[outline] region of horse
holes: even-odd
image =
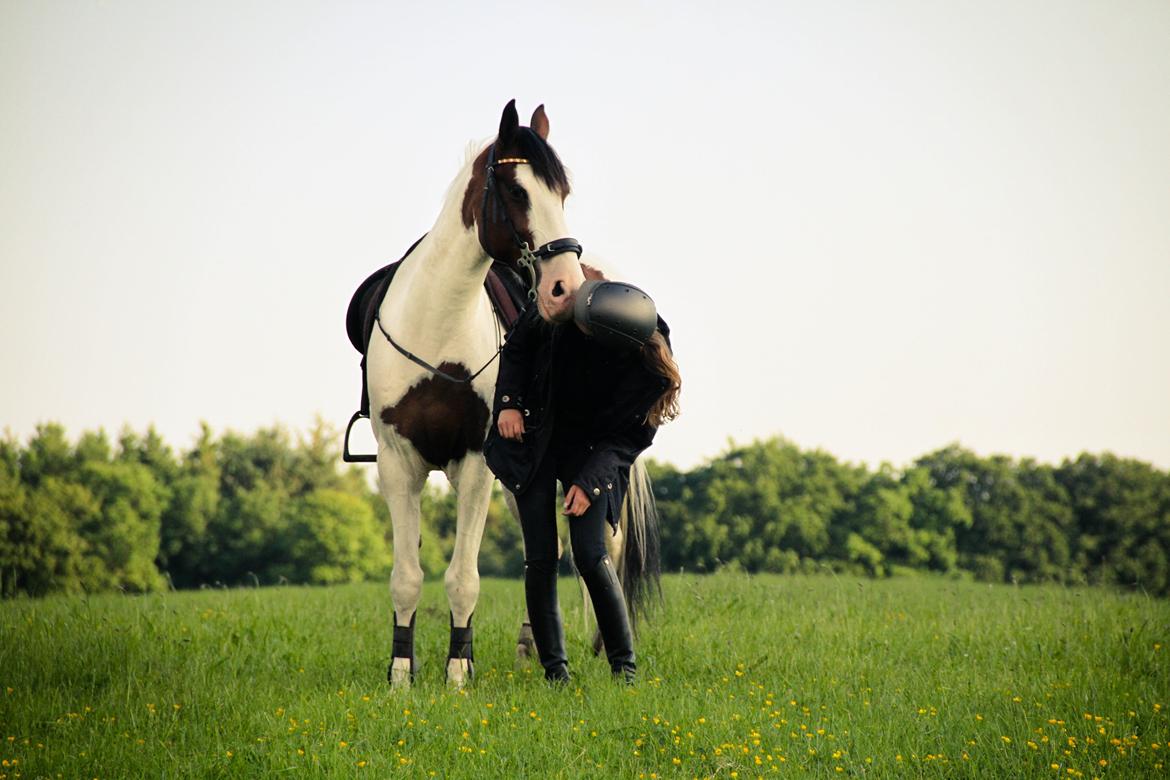
[[[549,122],[543,104],[534,111],[528,127],[520,126],[514,100],[502,112],[497,137],[469,158],[451,185],[435,224],[399,264],[379,305],[365,355],[366,382],[380,491],[390,510],[394,556],[390,587],[393,609],[393,647],[387,676],[392,687],[408,687],[415,678],[414,627],[424,577],[419,561],[421,491],[430,472],[442,470],[458,496],[455,544],[444,579],[449,606],[450,638],[446,668],[447,683],[459,688],[474,677],[472,618],[479,596],[478,556],[494,479],[481,453],[489,425],[502,339],[501,326],[483,287],[492,263],[502,264],[527,277],[529,302],[547,322],[563,323],[571,319],[575,292],[585,280],[580,244],[567,234],[563,205],[571,187],[564,166],[548,141]],[[627,505],[613,551],[632,608],[642,609],[656,570],[657,535],[652,498],[642,465],[635,464]],[[519,657],[530,649],[522,627],[517,647]],[[505,495],[512,514],[517,516],[514,497]]]

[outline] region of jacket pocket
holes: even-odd
[[[493,430],[485,442],[483,453],[488,467],[507,489],[514,492],[522,489],[527,485],[534,467],[532,443],[535,439],[536,431],[528,428],[522,440],[505,439]]]

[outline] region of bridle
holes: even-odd
[[[492,143],[486,168],[486,179],[482,210],[483,225],[487,224],[488,203],[494,193],[494,204],[503,214],[519,253],[518,264],[527,270],[530,278],[529,300],[535,301],[537,297],[537,262],[564,252],[573,252],[580,258],[583,250],[580,243],[574,238],[560,238],[546,243],[533,250],[529,246],[528,242],[523,240],[517,230],[500,193],[495,178],[495,166],[505,164],[530,164],[527,158],[510,158],[496,159],[496,144]],[[476,371],[466,377],[459,377],[442,371],[400,345],[385,328],[380,321],[380,308],[375,314],[375,322],[387,341],[402,355],[437,377],[456,384],[469,384],[481,374],[499,355],[503,346],[498,317],[496,319],[496,332],[497,348],[491,357]],[[497,262],[502,259],[492,256]]]
[[[490,149],[486,167],[486,177],[481,213],[484,227],[488,222],[488,208],[489,200],[493,200],[497,212],[502,212],[511,234],[513,242],[519,250],[519,256],[516,262],[528,272],[530,282],[528,296],[530,301],[536,301],[538,274],[536,268],[536,262],[564,252],[574,252],[580,258],[583,251],[581,244],[576,239],[567,237],[555,239],[540,246],[533,250],[526,241],[521,238],[499,191],[495,175],[495,169],[498,165],[511,164],[529,164],[529,159],[519,157],[496,159],[496,146],[494,142]],[[495,261],[502,262],[502,258],[492,257]],[[490,251],[484,246],[490,257]]]

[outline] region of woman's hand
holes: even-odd
[[[498,417],[498,429],[501,436],[507,439],[521,440],[525,429],[524,418],[520,411],[515,409],[506,409],[501,411]]]
[[[564,507],[566,516],[574,517],[583,515],[591,505],[591,501],[584,490],[574,484],[570,488],[565,498]]]

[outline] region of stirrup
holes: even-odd
[[[344,462],[351,463],[377,463],[377,454],[354,454],[350,452],[349,445],[352,426],[360,419],[369,419],[369,414],[359,410],[353,414],[348,423],[344,433],[342,458]]]

